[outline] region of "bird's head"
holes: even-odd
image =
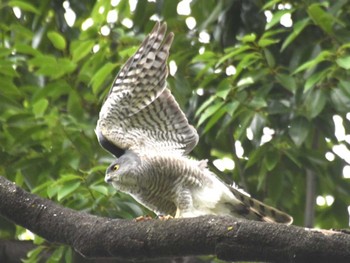
[[[121,191],[130,192],[130,190],[137,186],[138,171],[141,161],[138,155],[128,150],[124,155],[117,159],[107,168],[105,177],[105,181],[112,184],[114,188]]]

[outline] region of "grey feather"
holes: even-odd
[[[168,74],[166,63],[173,38],[172,32],[166,38],[166,23],[160,26],[158,22],[150,34],[143,42],[135,55],[128,60],[117,76],[106,100],[102,107],[96,129],[96,134],[101,134],[99,137],[104,139],[121,149],[132,149],[138,152],[147,152],[153,149],[158,152],[163,151],[176,151],[188,153],[194,148],[198,141],[198,135],[196,130],[191,126],[172,95],[169,89],[166,88],[166,78]]]
[[[107,168],[105,181],[112,184],[117,190],[128,193],[133,196],[136,200],[156,213],[165,215],[169,214],[178,217],[192,217],[206,214],[227,215],[268,222],[276,222],[288,224],[292,223],[292,217],[245,194],[237,188],[226,184],[207,168],[205,160],[198,161],[190,159],[186,156],[196,145],[198,141],[197,131],[190,124],[166,85],[166,80],[168,73],[166,63],[173,38],[173,33],[166,34],[166,24],[156,23],[155,27],[143,42],[135,54],[126,63],[122,68],[116,78],[108,96],[101,109],[96,129],[96,134],[101,146],[119,158]]]

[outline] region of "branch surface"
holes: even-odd
[[[350,262],[350,235],[339,232],[324,230],[319,231],[292,226],[244,220],[230,217],[206,216],[194,218],[174,219],[165,221],[153,220],[138,222],[131,220],[103,218],[63,207],[49,200],[38,197],[25,191],[0,175],[0,214],[17,224],[22,226],[50,241],[69,245],[86,257],[113,257],[129,259],[143,259],[167,257],[202,255],[215,255],[220,259],[234,261],[302,262]]]

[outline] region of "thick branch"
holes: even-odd
[[[11,182],[0,176],[0,214],[50,241],[68,244],[87,257],[105,257],[138,258],[136,259],[197,255],[215,255],[219,258],[226,260],[238,260],[284,262],[350,262],[350,235],[331,231],[313,231],[299,227],[235,219],[230,217],[223,217],[209,216],[186,219],[175,219],[166,221],[156,220],[141,222],[136,222],[129,220],[102,218],[62,207],[50,201],[26,192]]]
[[[307,168],[306,173],[306,198],[305,211],[304,222],[304,226],[309,227],[313,227],[314,225],[315,214],[316,196],[316,176],[315,172]]]
[[[37,247],[30,241],[7,240],[0,240],[0,260],[1,262],[14,263],[21,262],[21,259],[26,257],[26,254],[30,251]]]

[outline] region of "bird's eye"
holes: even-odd
[[[119,169],[119,165],[117,164],[113,166],[113,170],[116,171]]]

